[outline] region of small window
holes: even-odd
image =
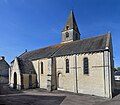
[[[70,29],[69,28],[69,26],[66,26],[66,30]]]
[[[43,62],[41,62],[41,74],[43,74]]]
[[[67,31],[66,33],[66,38],[70,37],[69,36],[69,33]]]
[[[76,39],[78,39],[78,34],[76,32]]]
[[[89,65],[88,58],[84,58],[83,61],[84,70],[84,74],[89,74]]]
[[[69,73],[69,61],[70,60],[66,59],[66,73]]]

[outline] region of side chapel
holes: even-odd
[[[112,94],[114,91],[114,78],[113,67],[114,69],[113,55],[112,42],[111,33],[107,33],[103,35],[93,37],[81,40],[80,35],[80,33],[75,19],[73,11],[71,11],[67,21],[62,31],[62,40],[60,44],[58,44],[35,50],[31,51],[25,52],[19,56],[15,57],[15,58],[11,63],[11,65],[9,75],[10,76],[9,81],[10,86],[17,89],[22,89],[35,88],[37,87],[46,89],[49,91],[56,90],[60,90],[72,92],[79,93],[94,95],[100,96],[103,97],[112,98]]]

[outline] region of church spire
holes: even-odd
[[[70,14],[63,29],[63,31],[66,31],[68,29],[73,29],[79,33],[78,27],[76,22],[73,10],[71,10]]]
[[[73,41],[81,39],[80,38],[80,33],[76,22],[73,10],[71,10],[70,14],[63,29],[62,32],[62,43],[70,42]]]

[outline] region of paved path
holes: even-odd
[[[120,94],[116,96],[112,99],[101,103],[99,103],[95,105],[120,105]]]
[[[79,94],[74,94],[74,93],[58,91],[48,92],[46,90],[40,89],[35,89],[23,91],[16,91],[12,89],[11,89],[5,85],[2,91],[3,95],[0,95],[0,105],[120,105],[120,94],[116,95],[113,99],[108,99],[110,100],[107,99],[95,96]],[[118,93],[120,93],[119,91]]]
[[[51,93],[46,91],[47,90],[34,89],[32,90],[23,91],[22,93],[13,94],[5,95],[1,95],[0,98],[0,103],[7,105],[97,105],[95,104],[100,103],[106,101],[106,99],[99,97],[94,96],[86,95],[81,94],[77,95],[76,94],[67,92],[55,91]]]

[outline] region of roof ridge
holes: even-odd
[[[93,36],[89,38],[81,39],[83,40],[78,40],[71,42],[66,43],[62,43],[60,44],[65,44],[63,45],[68,44],[79,42],[81,41],[81,42],[85,40],[89,40],[94,38],[98,38],[104,36],[105,36],[109,33],[105,33],[107,34],[103,34],[98,36]]]
[[[40,48],[26,52],[22,53],[19,57],[27,53],[33,52],[34,51],[41,50],[47,48],[56,46],[60,47],[65,45],[78,42],[81,42],[85,40],[89,40],[94,38],[103,37],[101,36],[105,36],[109,33],[105,34],[103,34],[98,36],[94,36],[89,38],[86,38],[82,40],[77,40],[72,42],[66,43],[64,43],[56,44],[45,47]],[[62,46],[60,46],[60,45],[61,45]]]
[[[106,36],[108,33],[104,34],[102,34],[98,36],[93,36],[89,38],[86,38],[82,40],[81,41],[89,39],[98,38],[99,37]]]
[[[109,47],[110,39],[110,37],[111,33],[109,32],[108,31],[107,36],[106,47],[106,48]]]
[[[19,58],[20,57],[26,53],[28,52],[26,50],[17,57]]]

